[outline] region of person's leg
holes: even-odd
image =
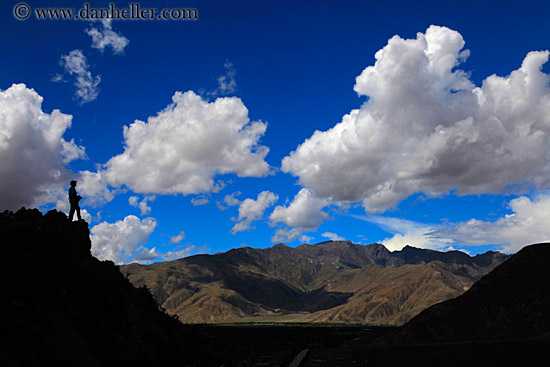
[[[75,209],[73,205],[70,206],[69,221],[73,222],[71,221],[73,221],[73,217],[74,215]],[[80,215],[79,212],[78,215]]]
[[[81,220],[80,208],[77,204],[76,209],[77,217],[80,222]]]

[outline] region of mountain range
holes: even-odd
[[[383,244],[360,245],[347,241],[328,241],[313,245],[306,244],[293,248],[280,244],[265,249],[241,248],[213,255],[197,255],[173,261],[149,265],[131,264],[121,267],[121,271],[137,287],[147,286],[157,302],[169,313],[188,323],[249,321],[260,322],[282,321],[366,323],[384,325],[402,325],[429,306],[461,295],[483,276],[509,257],[499,252],[489,252],[472,257],[460,251],[441,252],[408,246],[399,251],[390,252]]]
[[[442,253],[408,247],[392,253],[379,244],[365,246],[344,242],[328,242],[291,248],[281,245],[262,250],[243,248],[216,255],[202,255],[149,266],[130,265],[123,268],[129,278],[128,268],[142,270],[141,279],[154,278],[159,281],[156,291],[176,303],[176,294],[182,296],[181,311],[188,307],[186,300],[222,307],[246,313],[235,300],[244,299],[249,306],[266,309],[267,315],[249,315],[237,320],[271,318],[283,320],[341,314],[339,321],[367,309],[379,311],[378,316],[397,315],[422,298],[434,299],[448,292],[461,290],[461,295],[426,308],[401,327],[299,324],[237,325],[182,324],[158,306],[147,287],[134,287],[112,262],[98,260],[92,256],[88,225],[84,222],[69,222],[63,213],[51,211],[44,215],[37,210],[22,209],[15,213],[6,211],[0,214],[0,366],[218,366],[291,365],[298,356],[306,354],[300,367],[357,365],[388,366],[418,365],[427,366],[548,366],[550,341],[550,243],[527,246],[512,257],[492,252],[472,257],[458,252]],[[482,277],[465,292],[469,279]],[[159,285],[167,284],[177,291],[170,293]],[[228,301],[220,297],[224,294],[234,295]],[[367,317],[377,318],[375,312],[366,312]],[[210,291],[217,286],[218,296]]]

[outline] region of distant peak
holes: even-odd
[[[387,247],[384,244],[380,243],[373,243],[365,246],[378,247]]]
[[[409,245],[404,246],[401,251],[408,252],[414,252],[412,251],[419,252],[443,252],[441,251],[437,251],[429,249],[417,247]]]
[[[326,241],[320,242],[314,245],[317,245],[315,246],[323,245],[340,244],[354,245],[355,244],[351,241],[349,240],[339,241],[330,240]]]
[[[290,247],[283,243],[278,243],[273,246],[271,247],[274,248],[288,248]]]

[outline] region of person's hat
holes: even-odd
[[[71,179],[70,183],[72,186],[74,182],[75,185],[77,182],[76,180],[72,180]]]

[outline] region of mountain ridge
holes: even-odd
[[[273,318],[280,320],[338,322],[355,322],[400,325],[428,306],[460,295],[482,276],[506,259],[507,255],[496,252],[490,252],[472,257],[459,251],[443,252],[406,247],[400,251],[391,252],[382,244],[361,245],[346,241],[326,241],[315,245],[305,244],[293,248],[280,243],[266,249],[239,248],[212,255],[197,255],[173,261],[149,265],[129,264],[120,268],[136,286],[148,286],[159,305],[186,322],[250,321]],[[372,287],[368,282],[375,278],[378,286]],[[402,293],[399,297],[392,296],[393,292]],[[375,276],[382,271],[383,277]]]

